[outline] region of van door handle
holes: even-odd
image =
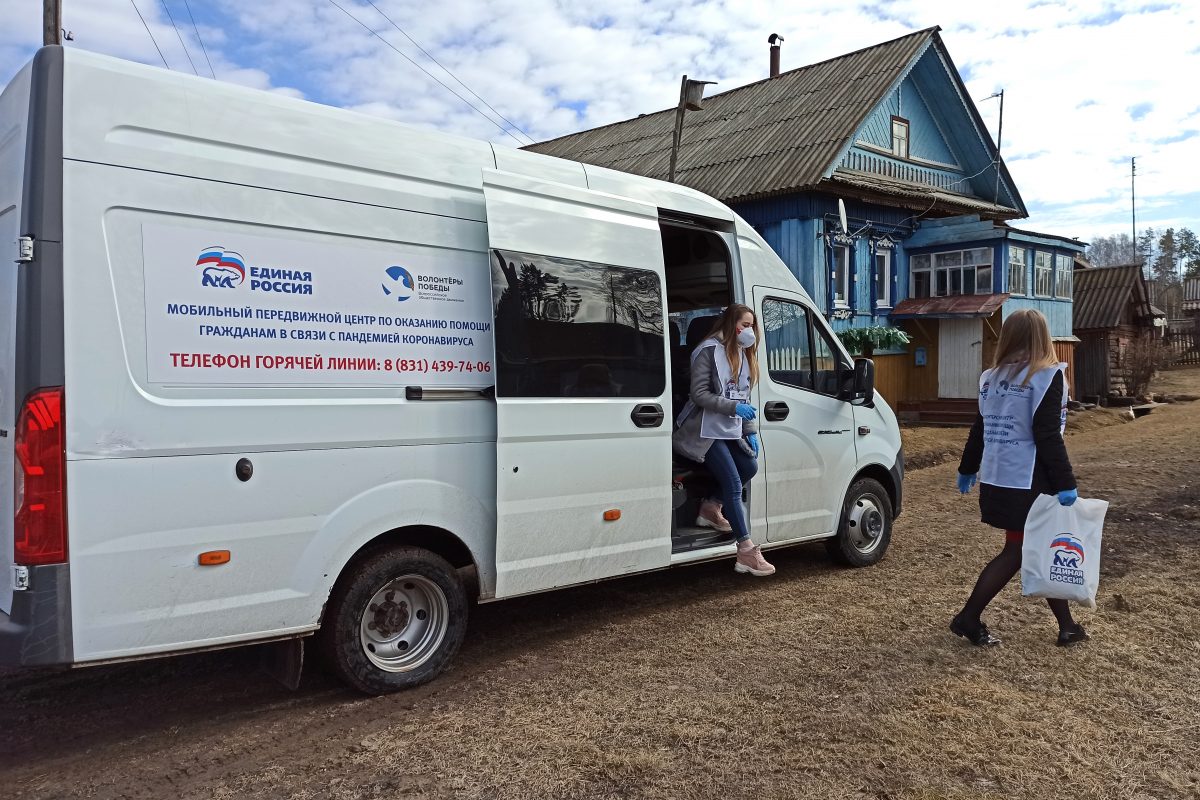
[[[787,418],[790,410],[787,404],[781,401],[771,401],[766,403],[764,410],[764,416],[767,421],[781,421]]]
[[[636,427],[643,428],[651,428],[661,426],[665,418],[663,410],[661,406],[657,404],[641,404],[634,407],[631,414],[631,418]]]

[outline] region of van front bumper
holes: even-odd
[[[11,612],[6,614],[0,610],[0,666],[29,666],[70,664],[73,659],[73,653],[70,623],[69,564],[29,567],[29,588],[13,592]]]

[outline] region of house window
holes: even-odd
[[[1047,252],[1037,251],[1035,255],[1034,268],[1034,295],[1038,297],[1050,297],[1052,292],[1053,265],[1052,254]]]
[[[974,294],[992,294],[992,248],[976,248],[963,251],[963,259],[964,267],[974,267],[975,283],[973,288]],[[964,294],[971,293],[971,287],[964,282]]]
[[[926,254],[910,256],[909,263],[911,277],[909,297],[916,298],[926,298],[931,296],[931,257]]]
[[[1026,295],[1028,291],[1028,268],[1025,249],[1012,247],[1009,252],[1008,283],[1008,292],[1014,295]]]
[[[892,152],[896,157],[908,159],[909,155],[909,121],[900,117],[893,116],[891,119],[892,133]]]
[[[876,250],[874,257],[874,274],[875,302],[876,308],[890,308],[893,303],[891,295],[892,273],[891,259],[893,252],[889,249]]]
[[[965,250],[914,256],[910,257],[911,287],[912,291],[910,296],[914,298],[971,294],[990,294],[992,290],[992,248],[974,248]]]
[[[853,268],[852,253],[851,247],[847,245],[836,245],[833,249],[834,264],[832,273],[834,305],[840,307],[848,307],[852,283]]]
[[[1054,296],[1059,299],[1071,299],[1073,291],[1073,258],[1066,255],[1056,255],[1055,260],[1055,279]]]

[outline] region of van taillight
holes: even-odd
[[[21,565],[38,565],[67,561],[65,505],[65,461],[62,387],[37,389],[27,397],[18,419],[15,444],[16,509],[14,532],[14,561]]]

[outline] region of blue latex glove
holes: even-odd
[[[747,403],[737,403],[735,409],[735,414],[744,420],[753,420],[756,416],[756,411],[754,407]]]
[[[1070,489],[1061,491],[1056,495],[1061,505],[1066,506],[1072,505],[1078,498],[1078,494],[1076,489]]]
[[[760,443],[758,433],[752,433],[747,436],[747,440],[753,451],[755,457],[758,457],[760,450]]]
[[[977,481],[977,475],[965,475],[960,473],[957,477],[957,488],[961,494],[967,494]]]

